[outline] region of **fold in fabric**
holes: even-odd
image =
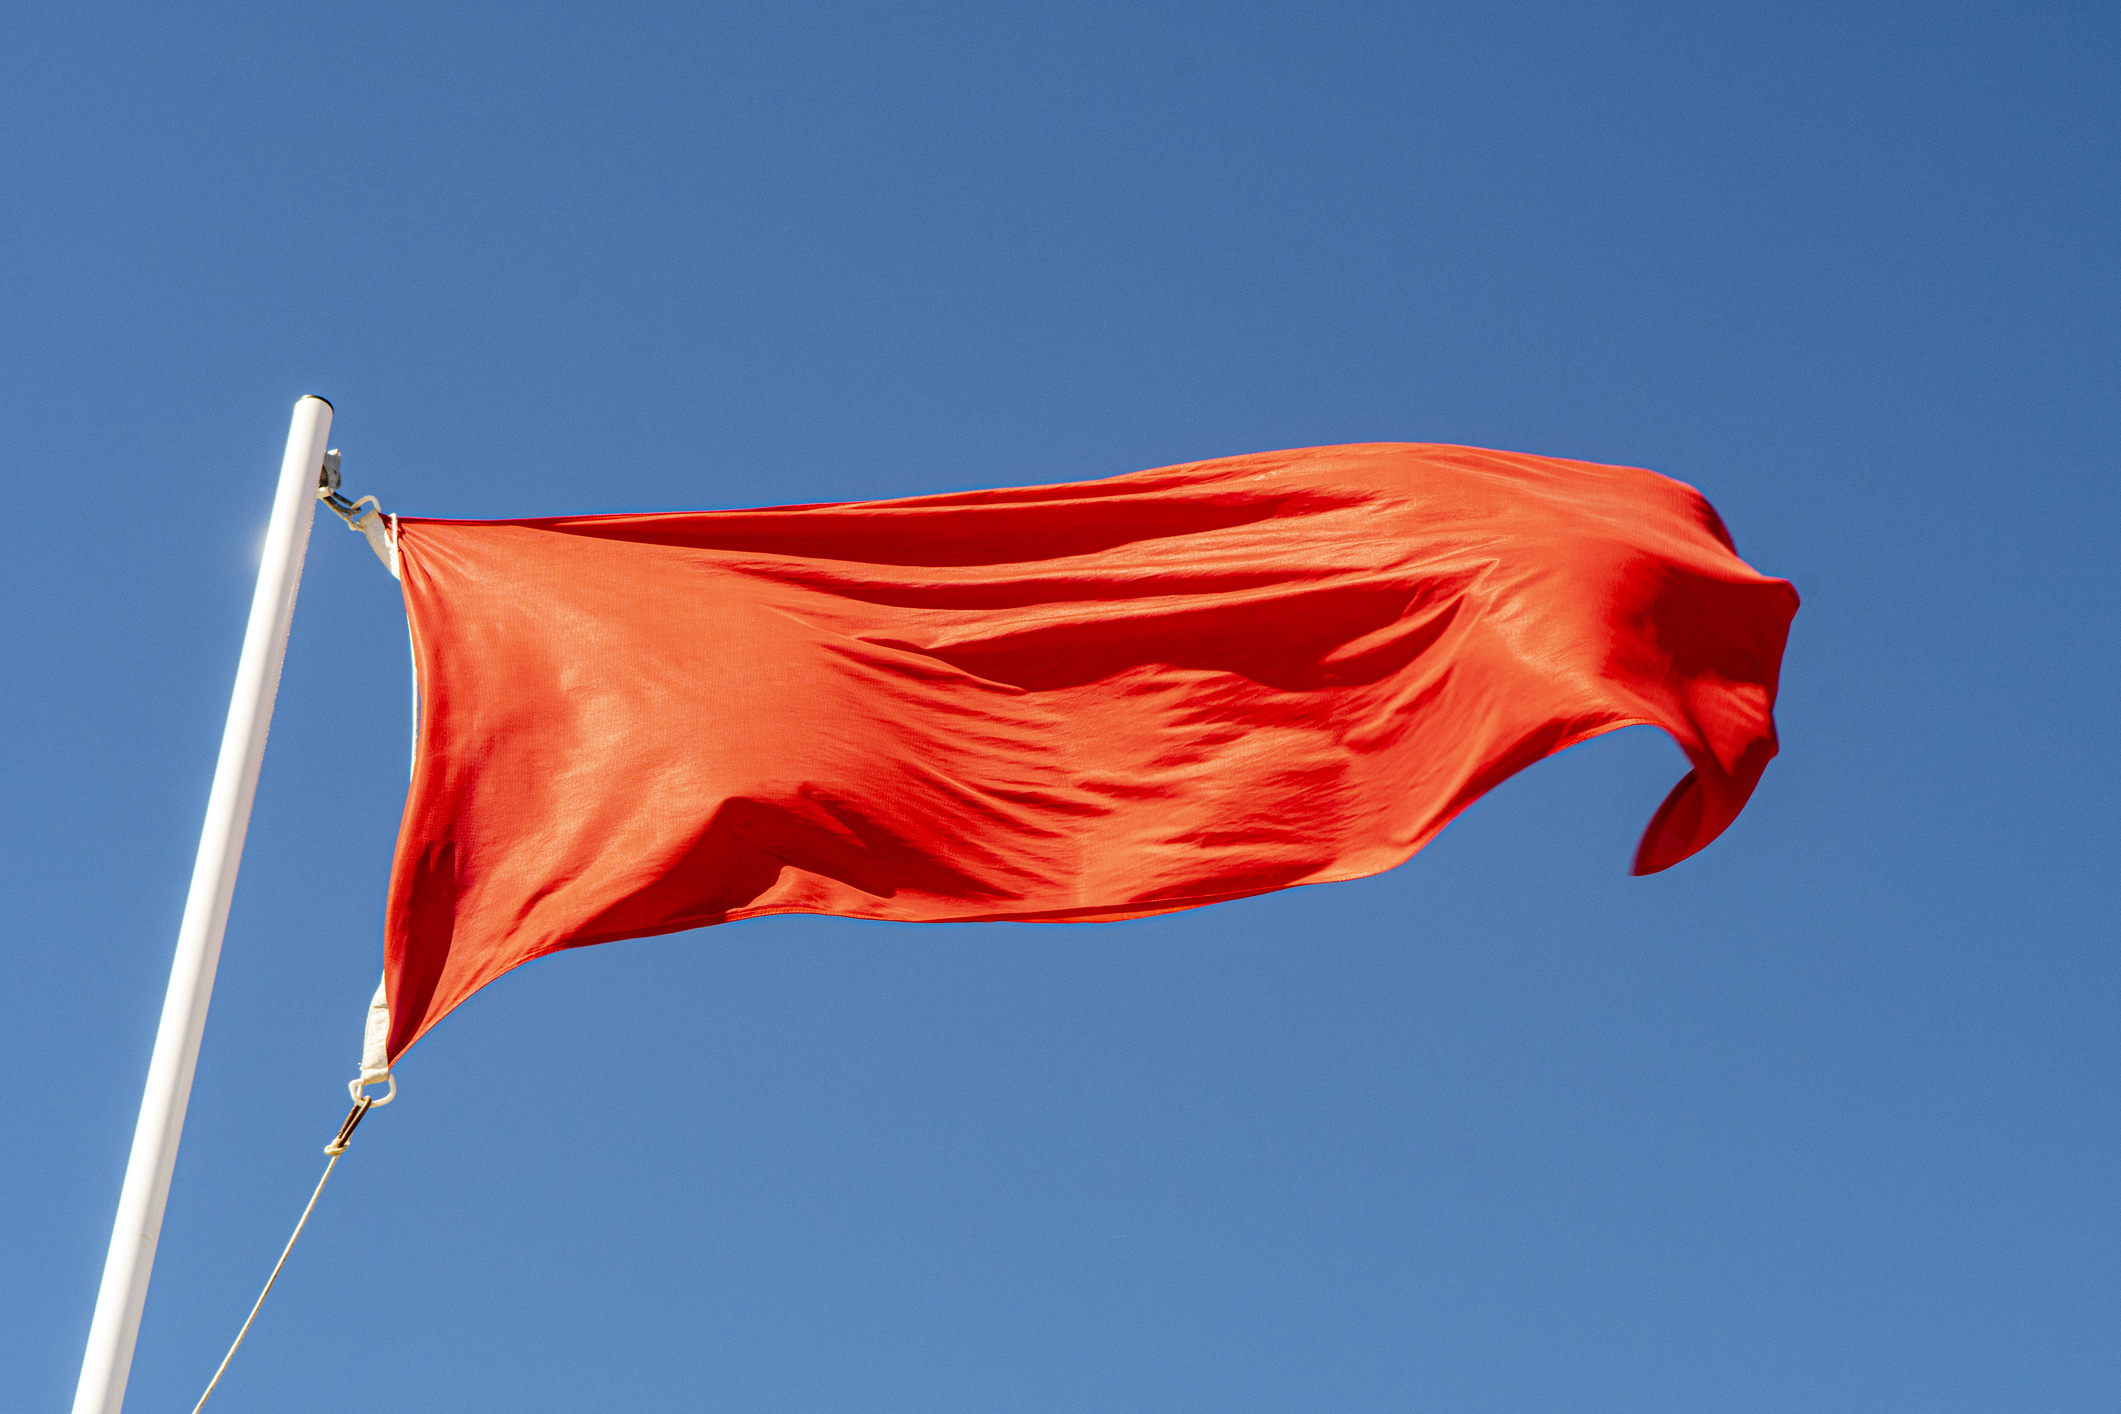
[[[1714,510],[1690,487],[1642,470],[1438,445],[1377,444],[1307,449],[1196,463],[1078,484],[776,509],[483,522],[401,519],[398,545],[423,705],[416,765],[392,874],[386,929],[391,1059],[478,988],[518,964],[556,950],[788,911],[907,921],[1121,919],[1382,871],[1405,861],[1482,793],[1530,763],[1607,730],[1647,723],[1668,731],[1694,764],[1650,823],[1634,867],[1654,873],[1702,849],[1735,819],[1776,749],[1772,710],[1795,591],[1741,562]]]

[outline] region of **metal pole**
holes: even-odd
[[[279,680],[333,415],[329,402],[309,395],[295,405],[231,703],[115,1223],[73,1409],[75,1414],[119,1414],[122,1404]]]

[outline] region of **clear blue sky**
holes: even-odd
[[[1511,781],[1395,874],[1126,925],[925,928],[786,918],[576,952],[511,975],[445,1022],[402,1065],[402,1100],[369,1121],[214,1406],[218,1411],[1152,1412],[2110,1411],[2121,1398],[2116,875],[2117,34],[2111,5],[59,6],[0,15],[0,597],[0,909],[10,1061],[0,1171],[0,1357],[13,1407],[58,1410],[70,1399],[204,802],[290,402],[308,390],[335,400],[349,487],[406,513],[483,516],[807,502],[1090,477],[1218,454],[1367,439],[1461,442],[1654,467],[1704,489],[1753,563],[1801,588],[1780,710],[1784,749],[1744,818],[1705,855],[1663,876],[1629,879],[1629,849],[1683,763],[1653,732],[1610,736]],[[319,521],[132,1386],[135,1410],[189,1409],[298,1213],[339,1117],[369,990],[407,750],[407,665],[395,589],[356,537]]]

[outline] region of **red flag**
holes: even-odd
[[[1406,860],[1483,792],[1534,761],[1605,731],[1646,722],[1670,732],[1695,766],[1652,819],[1635,870],[1653,873],[1702,849],[1736,817],[1776,748],[1771,708],[1795,591],[1742,563],[1714,511],[1693,489],[1646,471],[1448,446],[1380,444],[1309,449],[1189,464],[1088,483],[779,509],[484,522],[403,519],[399,544],[422,703],[417,761],[390,885],[386,962],[392,1058],[479,987],[518,964],[556,950],[790,911],[897,920],[1109,921],[1384,871]]]

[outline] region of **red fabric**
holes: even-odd
[[[423,704],[417,762],[390,885],[387,960],[393,1058],[480,986],[522,962],[560,949],[790,911],[897,920],[1105,920],[1140,916],[1302,884],[1369,876],[1403,862],[1484,791],[1532,762],[1599,733],[1642,722],[1668,730],[1695,764],[1649,825],[1635,868],[1651,873],[1692,855],[1733,821],[1776,749],[1771,709],[1795,591],[1743,564],[1713,510],[1693,489],[1646,471],[1448,446],[1384,444],[1307,449],[1191,464],[1087,483],[840,505],[494,522],[401,520],[402,569]]]

